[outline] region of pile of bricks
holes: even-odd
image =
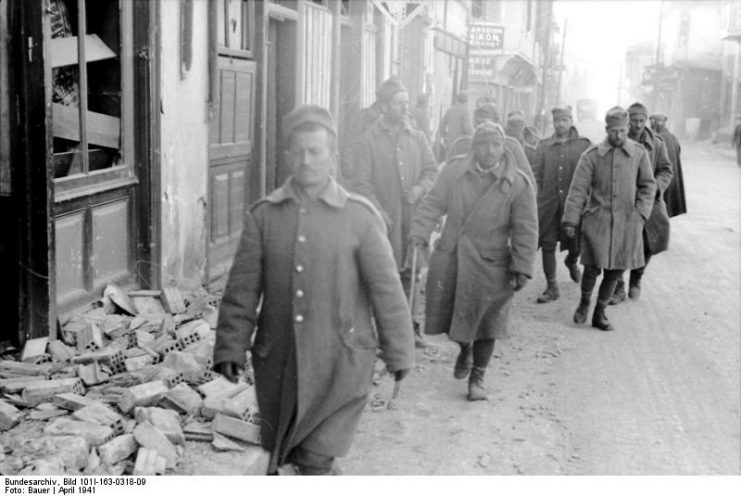
[[[186,441],[210,442],[215,450],[241,450],[260,443],[259,416],[254,388],[249,382],[232,383],[212,371],[212,353],[215,336],[216,312],[212,296],[204,295],[186,300],[177,289],[126,292],[110,284],[96,309],[70,319],[62,325],[60,340],[42,338],[27,340],[18,359],[0,360],[0,431],[15,430],[27,422],[43,422],[43,437],[33,442],[43,448],[39,457],[11,467],[0,465],[0,472],[34,475],[47,475],[54,473],[155,475],[174,471]]]

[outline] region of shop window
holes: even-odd
[[[51,26],[50,57],[52,72],[53,153],[54,175],[60,188],[68,184],[78,188],[81,178],[94,176],[103,181],[107,176],[100,171],[116,170],[119,174],[130,174],[130,169],[123,164],[132,160],[132,124],[130,116],[133,112],[131,56],[124,52],[126,46],[130,47],[131,35],[130,1],[74,0],[50,0],[48,12]]]
[[[484,16],[484,0],[473,0],[471,6],[471,15],[473,19],[482,19]]]
[[[251,52],[253,47],[254,39],[254,0],[217,0],[217,5],[218,19],[217,23],[219,46],[221,52],[239,51],[240,52]]]

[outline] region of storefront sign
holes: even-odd
[[[468,74],[469,81],[477,81],[492,80],[495,75],[495,56],[479,55],[474,55],[469,55]]]
[[[499,25],[483,23],[471,23],[469,27],[469,42],[471,49],[500,51],[503,49],[504,27]]]

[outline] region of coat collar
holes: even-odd
[[[513,158],[509,150],[506,150],[502,157],[503,163],[495,171],[485,172],[494,176],[495,181],[505,180],[512,184],[514,183],[515,170]],[[459,180],[466,173],[472,174],[477,177],[481,175],[475,162],[473,152],[470,152],[465,159],[466,165],[460,169],[458,176]]]
[[[330,178],[330,181],[318,198],[329,206],[336,208],[343,208],[346,204],[348,196],[347,193],[334,179]],[[266,197],[266,201],[277,204],[290,200],[300,203],[301,201],[295,188],[292,177],[289,177],[282,186],[275,190]]]
[[[621,148],[627,155],[632,157],[636,150],[637,143],[631,139],[627,139],[623,146]],[[611,145],[606,137],[602,142],[597,145],[598,155],[603,158],[612,147]]]
[[[575,126],[571,126],[568,133],[566,141],[576,140],[580,137],[578,132]],[[552,144],[551,145],[560,143],[560,142],[556,136],[555,132],[554,132],[551,138],[552,140],[550,144]]]
[[[373,124],[372,128],[374,133],[378,135],[388,134],[392,134],[396,133],[396,130],[388,125],[385,120],[382,114]],[[410,122],[409,118],[404,118],[402,122],[401,131],[404,132],[411,133],[412,128]]]
[[[638,138],[633,140],[645,146],[647,149],[652,150],[656,147],[657,138],[653,131],[649,127],[645,127],[640,136],[636,137]]]

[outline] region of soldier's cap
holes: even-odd
[[[650,119],[657,119],[668,120],[668,115],[662,112],[656,112],[650,115]]]
[[[517,109],[509,112],[508,111],[507,118],[508,119],[509,119],[514,116],[518,115],[524,117],[525,116],[524,111]]]
[[[406,92],[408,91],[405,85],[401,82],[397,76],[393,76],[381,83],[376,92],[376,97],[378,101],[385,102],[389,101],[394,95],[400,92]]]
[[[554,121],[559,119],[569,117],[567,118],[572,118],[572,110],[571,106],[566,106],[564,107],[555,107],[551,109],[552,116]]]
[[[473,143],[480,143],[486,141],[493,136],[500,135],[503,139],[505,135],[504,130],[500,124],[490,120],[486,120],[478,125],[475,130],[473,136]]]
[[[506,123],[506,129],[509,135],[520,135],[524,130],[526,126],[526,122],[524,116],[520,114],[516,114],[509,117]]]
[[[627,111],[621,107],[615,106],[607,111],[605,116],[605,120],[607,128],[619,127],[623,127],[628,125],[628,121],[629,119]]]
[[[498,107],[494,103],[488,102],[482,104],[474,110],[474,117],[478,117],[490,120],[498,123],[500,119]]]
[[[648,111],[646,106],[639,102],[635,102],[628,107],[627,111],[630,116],[637,115],[642,115],[648,118]]]
[[[283,120],[283,131],[285,139],[287,142],[294,130],[302,124],[311,123],[324,127],[327,131],[331,133],[336,137],[338,135],[333,115],[325,108],[317,105],[309,104],[298,106],[285,116]]]

